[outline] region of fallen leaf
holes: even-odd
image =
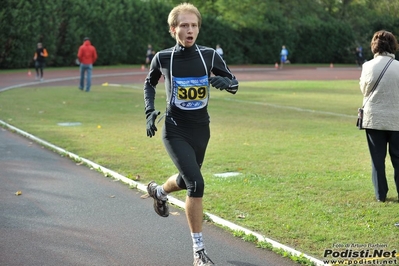
[[[150,197],[149,194],[145,194],[140,197],[143,199],[145,199]]]
[[[115,195],[111,195],[110,198],[115,198]]]
[[[180,215],[180,213],[176,212],[170,212],[171,215],[175,215],[176,216]]]
[[[18,191],[14,194],[18,196],[21,195],[22,195],[22,191]]]
[[[140,178],[140,175],[137,175],[135,179],[136,180],[140,180],[141,176]]]
[[[236,217],[242,219],[246,218],[244,214],[241,214]]]

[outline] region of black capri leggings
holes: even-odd
[[[202,126],[193,128],[189,127],[180,127],[170,123],[166,122],[163,128],[163,140],[166,150],[177,168],[179,172],[177,179],[177,183],[180,188],[187,190],[187,195],[191,197],[202,197],[204,192],[204,180],[200,170],[204,159],[207,146],[210,136],[210,131],[209,124]]]
[[[35,64],[36,75],[41,77],[42,79],[43,75],[43,69],[45,65],[45,63],[43,62],[37,61],[36,59]],[[40,74],[39,72],[40,69]]]

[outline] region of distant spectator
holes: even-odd
[[[43,47],[42,43],[38,43],[37,46],[36,52],[34,54],[33,60],[35,61],[36,79],[37,80],[43,81],[43,70],[45,66],[45,59],[48,55],[47,50],[44,48]]]
[[[153,49],[151,53],[149,56],[149,62],[151,63],[152,60],[156,53],[155,49],[154,51]]]
[[[285,45],[284,46],[283,44],[282,49],[280,53],[280,68],[282,69],[284,64],[288,64],[291,62],[288,59],[288,55],[289,53]]]
[[[216,47],[216,52],[223,58],[224,55],[223,50],[220,45],[221,44],[217,44]]]
[[[146,55],[145,65],[147,69],[148,68],[150,63],[151,63],[152,59],[153,58],[155,54],[151,44],[148,44]]]
[[[362,47],[357,47],[355,52],[356,58],[356,64],[357,64],[359,68],[361,68],[364,62],[364,59],[362,51]]]
[[[78,51],[78,59],[80,62],[80,78],[79,89],[83,91],[84,90],[84,86],[85,72],[87,72],[86,90],[84,91],[89,92],[91,87],[91,78],[93,65],[97,59],[97,54],[96,49],[91,43],[89,38],[85,36],[83,44],[80,47]]]

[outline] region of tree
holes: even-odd
[[[283,44],[290,48],[290,61],[297,63],[352,62],[351,53],[358,44],[364,47],[366,58],[371,56],[368,48],[372,34],[379,29],[386,29],[398,35],[399,21],[399,2],[387,0],[376,1],[372,0],[240,0],[191,0],[199,9],[204,18],[198,43],[212,47],[219,43],[223,46],[226,58],[230,64],[256,63],[260,64],[276,62]],[[114,64],[143,64],[147,44],[151,43],[156,51],[174,45],[175,41],[168,33],[167,17],[171,9],[182,1],[176,0],[125,0],[103,1],[56,0],[52,1],[38,0],[34,2],[23,0],[3,0],[0,12],[0,68],[20,68],[32,65],[32,57],[37,42],[43,42],[49,52],[47,66],[65,66],[74,64],[77,51],[85,36],[90,37],[99,54],[97,64],[105,65]]]

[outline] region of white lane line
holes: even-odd
[[[14,85],[3,88],[0,89],[0,93],[1,92],[11,89],[25,87],[29,86],[38,85],[45,83],[51,83],[65,81],[76,80],[80,79],[80,76],[74,76],[76,77],[71,77],[59,78],[49,79],[41,81],[31,82]],[[137,75],[141,75],[144,73],[140,72],[126,72],[124,73],[100,74],[94,75],[92,75],[92,78],[105,77],[122,76]]]
[[[262,102],[251,101],[241,100],[230,98],[215,97],[218,99],[223,99],[227,101],[231,101],[255,105],[259,105],[268,106],[276,108],[293,110],[296,111],[313,113],[329,115],[341,117],[351,118],[355,118],[358,116],[337,113],[325,111],[316,110],[301,108],[300,107],[288,106],[273,104]]]
[[[142,89],[140,90],[144,89],[137,86],[122,84],[115,84],[106,82],[101,85],[103,86],[119,87],[125,87],[137,89]]]
[[[147,186],[126,177],[116,172],[80,156],[52,144],[35,136],[17,128],[1,120],[0,121],[0,125],[27,138],[56,152],[63,156],[68,157],[77,162],[82,162],[88,166],[104,174],[104,176],[111,177],[147,193]],[[258,241],[270,243],[275,248],[281,249],[292,254],[292,255],[305,257],[316,264],[314,265],[320,266],[324,265],[322,261],[319,260],[285,245],[243,227],[217,216],[207,212],[205,213],[214,223],[228,228],[233,231],[241,231],[248,235],[252,235],[257,237]],[[168,201],[184,210],[185,208],[185,203],[178,199],[168,195]]]
[[[112,170],[108,169],[89,160],[67,151],[48,142],[36,137],[5,122],[0,119],[0,125],[40,144],[74,160],[82,162],[91,167],[100,171],[105,175],[113,178],[134,187],[144,192],[147,192],[147,186],[126,177]],[[275,241],[250,230],[235,224],[215,215],[206,212],[205,214],[216,224],[226,227],[234,231],[242,231],[246,234],[255,236],[260,241],[266,242],[270,244],[275,248],[281,249],[296,256],[302,256],[308,259],[317,266],[323,266],[324,264],[322,261]],[[93,78],[98,77],[119,76],[128,75],[138,75],[143,73],[134,72],[129,73],[119,73],[95,75],[92,76]],[[185,203],[171,196],[168,196],[169,202],[185,210]],[[15,88],[24,87],[39,84],[36,82],[15,85],[0,89],[0,92]],[[67,78],[63,78],[44,80],[45,83],[79,79],[81,77],[71,77]],[[246,101],[241,101],[244,102],[254,104],[254,102]],[[255,104],[264,104],[266,103],[255,102]]]

